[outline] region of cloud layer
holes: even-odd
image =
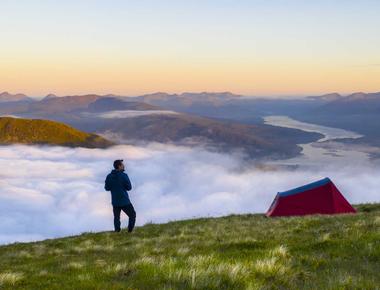
[[[167,110],[113,110],[115,111],[110,111],[99,113],[91,113],[85,112],[81,114],[84,116],[91,117],[95,117],[108,119],[121,118],[130,118],[148,115],[172,115],[179,114],[178,112]]]
[[[337,168],[333,166],[303,170],[286,170],[264,171],[259,169],[253,164],[246,164],[237,156],[208,152],[201,147],[191,148],[153,143],[143,147],[123,145],[102,149],[73,148],[15,145],[11,146],[0,146],[0,243],[35,240],[70,235],[88,231],[112,230],[113,226],[110,193],[104,190],[104,178],[111,170],[113,160],[121,158],[125,160],[126,168],[133,186],[130,196],[137,212],[137,224],[142,225],[147,222],[160,222],[204,216],[217,216],[235,213],[249,213],[266,212],[277,191],[284,191],[329,175],[350,202],[355,203],[380,201],[379,167],[370,167],[350,166]],[[121,222],[126,225],[126,216]]]

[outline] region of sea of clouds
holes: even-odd
[[[329,176],[351,203],[380,202],[380,168],[351,164],[335,166],[328,164],[322,167],[294,170],[281,169],[277,170],[262,170],[253,163],[243,162],[240,155],[232,155],[210,152],[200,147],[186,147],[153,143],[145,146],[118,145],[107,149],[94,149],[20,145],[0,146],[0,244],[22,241],[28,241],[65,236],[91,231],[113,230],[112,208],[110,202],[110,193],[104,190],[104,181],[106,176],[112,169],[113,159],[124,159],[133,187],[130,197],[137,212],[137,226],[150,222],[158,223],[174,220],[208,216],[218,216],[236,213],[262,213],[266,211],[278,191],[283,191]],[[121,224],[126,225],[127,219],[124,215]]]
[[[120,118],[124,119],[125,118],[132,118],[141,116],[152,115],[174,115],[179,114],[178,112],[167,110],[113,110],[115,111],[110,111],[98,113],[92,113],[86,112],[82,113],[83,116],[110,119]]]

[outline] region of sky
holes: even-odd
[[[380,91],[380,54],[378,49],[380,45],[380,1],[328,0],[311,1],[283,0],[196,0],[192,1],[172,0],[141,0],[137,1],[121,0],[106,1],[98,0],[33,1],[19,0],[0,0],[0,91],[21,92],[33,96],[42,96],[52,92],[61,95],[90,93],[132,95],[161,91],[170,93],[212,91],[229,91],[245,95],[272,96],[312,95],[332,92],[347,93],[358,91],[371,92]]]
[[[238,153],[230,155],[207,151],[201,146],[192,148],[154,143],[144,146],[119,145],[104,149],[74,148],[18,145],[0,146],[0,244],[22,241],[28,241],[59,237],[92,231],[113,230],[113,220],[110,192],[104,191],[104,180],[112,168],[112,161],[122,156],[132,185],[129,195],[137,214],[136,224],[140,226],[149,222],[160,223],[174,220],[244,213],[262,213],[266,212],[278,191],[285,191],[329,176],[347,199],[351,203],[379,202],[380,170],[378,166],[363,166],[358,163],[345,165],[332,163],[294,170],[279,169],[275,171],[257,169],[254,163],[244,163]],[[126,226],[128,219],[123,213],[122,218],[122,227]],[[365,183],[366,190],[362,191]]]

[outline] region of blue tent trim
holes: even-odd
[[[331,180],[330,179],[326,177],[326,178],[320,180],[303,186],[296,188],[293,189],[288,191],[280,192],[277,194],[281,197],[289,196],[292,195],[304,192],[305,191],[311,190],[321,186],[323,186],[331,182]]]

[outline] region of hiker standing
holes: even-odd
[[[132,185],[128,176],[124,171],[125,171],[123,160],[115,160],[113,164],[114,169],[107,176],[105,182],[105,187],[104,187],[106,191],[111,191],[112,202],[114,219],[114,224],[115,232],[120,232],[120,214],[122,210],[125,214],[129,217],[128,228],[128,232],[132,232],[135,225],[136,213],[133,206],[131,202],[127,191],[132,189]]]

